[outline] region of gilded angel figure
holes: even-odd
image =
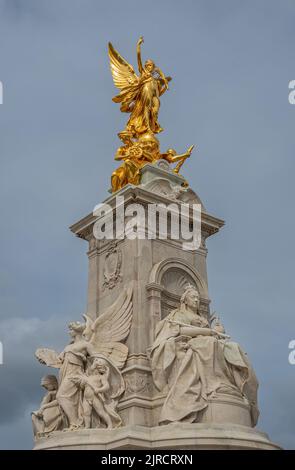
[[[109,49],[110,65],[114,83],[116,87],[120,89],[120,93],[112,99],[113,101],[121,104],[120,110],[131,114],[126,127],[119,135],[122,140],[130,138],[138,138],[143,134],[157,134],[163,130],[158,122],[158,114],[160,106],[160,97],[168,88],[168,83],[172,77],[166,77],[160,68],[156,67],[154,63],[151,59],[146,60],[143,66],[141,56],[141,45],[144,40],[141,36],[137,43],[137,57],[139,76],[135,73],[134,69],[114,48],[109,42]]]

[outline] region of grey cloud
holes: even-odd
[[[28,418],[25,414],[24,410],[31,407],[31,411],[37,407],[42,396],[42,390],[40,386],[40,380],[42,376],[51,373],[58,373],[58,371],[40,365],[34,357],[34,353],[37,347],[49,347],[58,351],[62,350],[67,342],[65,318],[50,317],[46,320],[42,320],[38,318],[23,318],[15,317],[13,318],[0,321],[0,334],[3,347],[3,364],[0,371],[1,375],[0,390],[0,426],[11,425],[22,417]]]

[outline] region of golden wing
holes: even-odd
[[[110,66],[113,79],[115,86],[120,90],[138,83],[138,77],[135,72],[133,67],[118,53],[111,43],[109,43],[109,50]]]

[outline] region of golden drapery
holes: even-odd
[[[160,80],[156,78],[151,74],[144,72],[139,79],[137,84],[124,88],[118,95],[113,98],[113,101],[117,103],[121,103],[120,111],[131,113],[126,127],[126,131],[131,133],[133,137],[143,134],[147,132],[151,132],[156,134],[162,131],[162,129],[158,122],[158,113],[160,105],[160,101],[159,99],[161,87]]]

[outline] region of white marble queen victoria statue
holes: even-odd
[[[201,315],[199,311],[199,293],[193,286],[187,286],[181,298],[180,307],[172,311],[166,318],[159,322],[156,328],[156,337],[152,347],[151,356],[152,373],[155,384],[159,390],[168,392],[162,408],[159,423],[164,424],[181,421],[190,422],[197,422],[202,411],[208,406],[208,398],[215,398],[219,393],[245,398],[251,406],[251,419],[253,427],[258,420],[257,397],[258,383],[254,372],[245,354],[237,343],[230,341],[229,336],[224,334],[224,330],[220,322],[215,322],[215,326],[211,326],[207,318]]]

